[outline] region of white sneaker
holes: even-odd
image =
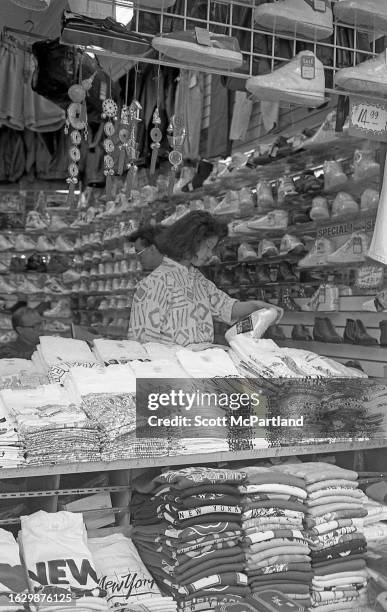
[[[25,228],[29,230],[40,230],[47,229],[47,224],[40,214],[39,212],[33,210],[28,212],[26,220]]]
[[[379,194],[376,190],[372,189],[366,189],[363,193],[361,197],[361,201],[360,208],[362,212],[370,212],[377,211],[379,203]]]
[[[254,14],[255,21],[259,26],[259,28],[266,28],[279,34],[281,33],[299,37],[304,37],[313,40],[320,40],[331,37],[333,31],[333,25],[332,10],[329,5],[324,12],[315,10],[306,0],[280,0],[272,4],[262,4],[255,9]]]
[[[37,249],[36,243],[29,237],[21,234],[16,237],[14,249],[19,252],[26,251],[32,251]]]
[[[257,255],[252,246],[247,243],[241,243],[241,244],[238,248],[238,262],[244,262],[257,260]]]
[[[369,246],[369,241],[365,232],[357,232],[352,234],[350,238],[340,247],[334,252],[328,255],[327,260],[330,263],[344,264],[345,263],[356,263],[365,261]]]
[[[383,97],[387,96],[387,64],[385,60],[385,51],[383,53],[354,67],[343,68],[337,72],[334,77],[334,82],[337,87],[349,92],[364,93],[369,96],[373,95]],[[379,4],[381,9],[383,2]],[[335,4],[342,4],[340,2]]]
[[[323,238],[318,238],[314,243],[311,249],[307,255],[298,262],[298,267],[300,268],[317,267],[326,265],[328,261],[328,256],[333,253],[334,249],[334,245],[329,239]]]
[[[380,175],[380,164],[375,161],[373,151],[369,150],[356,150],[354,154],[354,167],[353,178],[356,182],[364,179],[368,179],[372,177]]]
[[[81,279],[81,275],[78,271],[70,269],[70,270],[65,271],[62,275],[63,282],[68,283],[73,283],[78,281]]]
[[[329,161],[324,161],[324,190],[329,191],[336,190],[341,187],[347,183],[348,179],[346,175],[343,171],[340,163],[333,160]]]
[[[312,207],[310,213],[309,212],[310,218],[314,221],[330,219],[330,216],[327,199],[323,197],[315,197],[312,201]]]
[[[63,229],[67,229],[69,227],[67,223],[58,215],[53,214],[51,218],[50,229],[50,230],[54,231],[58,231]]]
[[[74,251],[74,243],[68,238],[64,236],[59,236],[56,238],[55,245],[55,249],[61,252],[64,252],[69,253]]]
[[[213,212],[214,215],[229,215],[240,216],[240,204],[238,194],[238,192],[234,191],[228,191],[224,197],[221,201],[216,207]]]
[[[15,244],[13,245],[11,241],[6,238],[5,236],[1,235],[0,236],[0,251],[8,251],[12,249],[14,247],[16,248],[16,242],[15,240]],[[23,250],[25,249],[20,249]]]
[[[336,18],[347,24],[354,25],[360,29],[364,28],[378,32],[387,32],[387,6],[383,0],[341,0],[334,3],[334,13]]]
[[[359,213],[359,206],[352,196],[344,192],[339,192],[333,202],[332,207],[332,211],[331,218],[338,218]]]
[[[274,242],[264,239],[259,242],[258,247],[258,257],[259,259],[267,257],[274,257],[279,255],[279,253],[278,249],[274,243]]]
[[[276,102],[284,102],[309,107],[317,107],[321,105],[325,102],[325,78],[323,65],[319,59],[310,51],[302,51],[286,65],[275,70],[270,74],[251,77],[246,81],[246,89],[260,100],[266,100]],[[309,76],[312,78],[306,78],[305,75]]]
[[[260,181],[256,186],[256,191],[257,203],[259,211],[265,211],[273,209],[275,206],[271,184],[265,181]]]
[[[288,225],[288,218],[289,216],[287,211],[278,209],[271,211],[266,215],[255,220],[249,221],[247,222],[247,226],[251,229],[257,230],[262,229],[262,230],[269,229],[285,229]]]
[[[279,184],[278,188],[277,199],[278,205],[282,205],[285,201],[287,197],[298,195],[292,178],[287,176],[279,178]]]
[[[53,307],[43,312],[43,316],[48,318],[52,317],[65,318],[70,318],[72,314],[68,301],[68,300],[64,299],[60,299]]]
[[[280,255],[284,255],[292,253],[293,254],[301,253],[305,252],[305,247],[302,241],[297,237],[289,234],[285,234],[281,239],[280,248]]]

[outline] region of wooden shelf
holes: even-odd
[[[368,440],[333,442],[318,444],[286,446],[244,451],[229,452],[201,453],[188,455],[168,456],[129,459],[109,462],[83,462],[53,465],[31,466],[16,468],[0,469],[0,479],[35,477],[68,474],[76,474],[94,472],[115,471],[185,465],[204,464],[255,460],[278,457],[321,454],[362,450],[383,448],[387,447],[387,439],[379,439],[375,440]]]

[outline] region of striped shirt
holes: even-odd
[[[133,300],[128,337],[141,342],[155,341],[169,343],[173,343],[185,346],[190,344],[214,341],[213,318],[231,324],[232,310],[235,300],[219,289],[198,270],[193,267],[187,267],[164,256],[161,265],[157,268],[139,284]]]

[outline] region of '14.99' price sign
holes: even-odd
[[[359,99],[350,98],[349,127],[349,133],[354,136],[359,136],[380,141],[387,142],[387,104],[376,102],[371,102]]]

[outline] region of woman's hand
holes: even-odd
[[[275,305],[258,300],[250,300],[245,302],[235,302],[232,311],[232,322],[235,323],[248,316],[257,310],[264,308],[270,308],[275,309],[278,313],[276,324],[282,319],[284,313],[283,309]]]

